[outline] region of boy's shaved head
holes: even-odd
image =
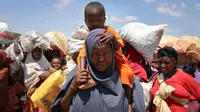
[[[85,7],[85,11],[84,15],[86,19],[87,17],[87,16],[91,11],[92,10],[96,9],[97,10],[103,14],[105,17],[105,9],[103,5],[101,3],[97,2],[91,2]]]

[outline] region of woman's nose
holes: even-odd
[[[99,57],[99,61],[104,61],[104,56],[102,55],[100,56]]]

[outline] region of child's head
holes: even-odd
[[[61,69],[62,69],[62,62],[60,58],[55,57],[55,58],[52,59],[51,62],[52,67],[58,70]]]
[[[85,22],[87,26],[90,31],[97,28],[104,28],[105,21],[106,19],[105,15],[105,11],[104,7],[101,3],[97,2],[90,2],[85,8],[85,13],[84,11],[85,18]]]

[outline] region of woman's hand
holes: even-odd
[[[54,68],[50,68],[49,67],[48,72],[51,74],[57,70]]]
[[[72,83],[74,87],[78,88],[78,86],[80,86],[82,84],[87,83],[90,78],[89,75],[89,71],[85,69],[81,70],[80,70],[77,72],[76,73]]]
[[[39,76],[39,79],[43,81],[47,79],[51,74],[48,72],[47,72],[43,73],[43,74]]]

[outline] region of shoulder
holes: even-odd
[[[192,77],[190,75],[182,70],[178,70],[175,75],[180,78],[185,78]]]
[[[178,79],[182,82],[185,83],[190,83],[196,80],[190,75],[182,70],[178,70],[176,74],[175,75],[177,78]]]

